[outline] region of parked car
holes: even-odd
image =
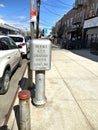
[[[8,36],[12,38],[15,42],[17,45],[21,46],[20,50],[22,54],[23,55],[27,55],[27,50],[25,38],[24,36],[20,35],[9,34]]]
[[[30,46],[31,40],[31,36],[25,36],[26,45],[27,51],[28,52],[27,55],[27,59],[30,59]]]
[[[13,71],[13,69],[14,71],[17,66],[21,66],[22,62],[21,52],[20,52],[19,48],[11,38],[7,36],[1,35],[0,36],[0,94],[4,94],[8,91],[10,82],[10,79]]]
[[[30,48],[31,36],[25,36],[26,48],[27,46],[27,51],[30,51]]]

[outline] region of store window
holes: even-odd
[[[91,39],[91,35],[89,34],[87,37],[87,43],[90,44]]]
[[[96,43],[98,43],[98,34],[96,34]]]
[[[92,43],[95,43],[96,41],[96,34],[93,34],[93,38]]]
[[[98,17],[98,2],[96,5],[96,14]]]

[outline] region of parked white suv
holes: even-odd
[[[5,94],[8,90],[10,82],[11,75],[13,71],[17,66],[21,66],[22,62],[21,52],[20,51],[18,47],[15,43],[10,37],[2,35],[0,35],[0,94]]]
[[[17,45],[21,46],[20,50],[22,54],[23,55],[27,55],[27,51],[26,42],[24,36],[20,35],[10,34],[8,36],[12,38],[15,42]]]

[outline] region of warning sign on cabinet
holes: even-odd
[[[51,42],[48,40],[39,39],[36,39],[32,40],[31,48],[30,49],[31,61],[30,66],[31,64],[31,69],[36,70],[49,70],[51,67]]]

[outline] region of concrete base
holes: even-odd
[[[47,100],[46,96],[43,100],[39,100],[35,98],[33,98],[33,101],[34,105],[39,106],[45,105],[47,101]]]

